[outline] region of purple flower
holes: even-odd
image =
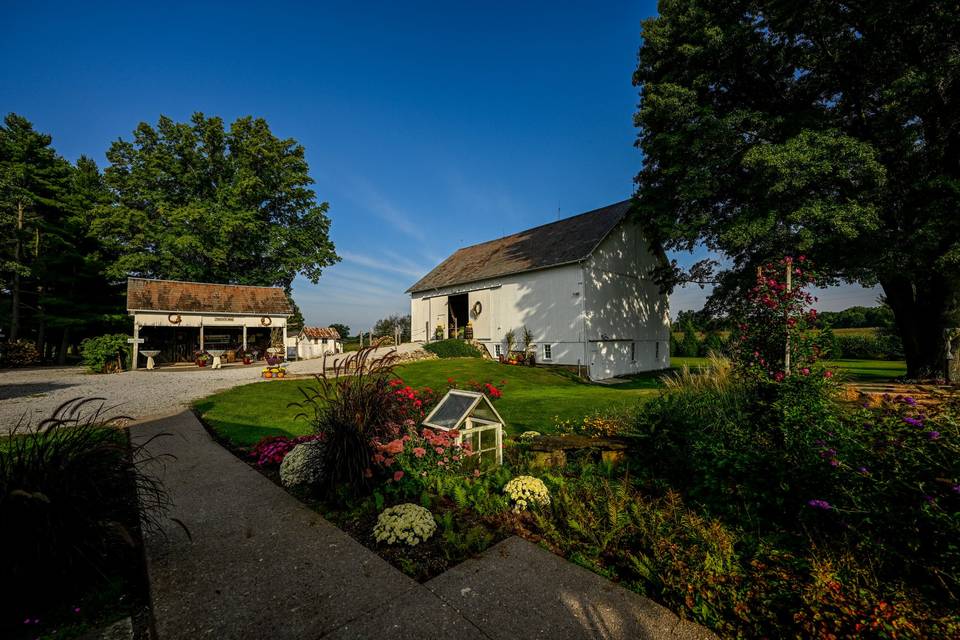
[[[829,510],[833,508],[827,501],[818,499],[810,499],[807,503],[811,508],[825,510]]]
[[[928,438],[932,440],[936,440],[940,438],[941,434],[937,431],[932,431],[928,432]]]
[[[932,496],[928,495],[923,495],[924,498],[928,503],[933,504],[935,503],[935,499]]]
[[[834,458],[830,460],[830,465],[833,467],[837,467],[839,463],[839,461],[835,458]]]
[[[903,420],[906,423],[912,426],[919,427],[923,427],[923,421],[910,417],[904,417]]]
[[[912,406],[916,405],[916,401],[914,398],[910,397],[905,397],[902,401],[908,405]]]
[[[864,466],[859,466],[861,467],[858,467],[857,471],[861,473],[867,473],[869,472],[868,468]]]
[[[960,484],[959,484],[952,486],[952,490],[957,493],[960,493]]]

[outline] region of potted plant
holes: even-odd
[[[516,335],[513,329],[510,329],[504,335],[505,351],[508,363],[515,364],[514,355],[514,349],[516,342]]]
[[[524,356],[521,361],[526,363],[529,366],[535,366],[535,352],[534,337],[532,331],[524,325],[522,328],[521,339],[523,346],[523,352]]]
[[[253,353],[249,350],[244,350],[242,353],[242,361],[244,365],[248,365],[252,364],[253,358]]]
[[[468,321],[464,329],[464,338],[467,340],[473,340],[474,336],[473,326],[471,321]]]
[[[438,324],[435,329],[434,336],[434,340],[443,340],[444,334],[444,328],[442,324]]]
[[[195,362],[197,366],[202,368],[207,366],[207,365],[212,359],[209,353],[204,351],[196,354],[195,357]]]

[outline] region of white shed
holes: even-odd
[[[628,200],[505,237],[457,250],[410,288],[413,342],[426,342],[455,335],[454,330],[470,323],[475,341],[482,343],[495,358],[505,353],[504,334],[527,327],[534,335],[537,363],[586,368],[590,379],[604,379],[637,372],[663,369],[669,366],[669,313],[667,296],[661,293],[650,272],[666,257],[648,244],[638,223],[628,216],[632,202]]]
[[[341,337],[336,329],[328,327],[303,327],[297,337],[298,358],[305,359],[322,357],[327,354],[343,353]]]

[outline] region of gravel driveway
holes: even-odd
[[[142,370],[105,375],[88,374],[83,367],[49,367],[25,369],[0,369],[0,433],[8,431],[23,417],[34,424],[50,415],[53,410],[65,401],[81,397],[103,397],[106,407],[114,407],[112,415],[123,415],[138,419],[172,414],[200,398],[239,385],[260,381],[261,365],[251,365],[214,370],[207,368],[161,368],[151,371]],[[308,374],[319,373],[323,366],[322,358],[288,363],[288,372],[292,374]],[[417,345],[400,345],[399,350],[403,352],[417,350]],[[327,368],[332,367],[333,359],[327,358]],[[377,350],[386,353],[389,349]]]

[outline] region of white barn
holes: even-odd
[[[587,367],[588,376],[594,380],[665,368],[669,366],[669,319],[668,300],[651,277],[651,269],[666,257],[649,246],[637,222],[628,215],[632,204],[628,200],[495,240],[459,249],[407,290],[411,295],[412,341],[432,341],[437,333],[449,338],[454,328],[471,324],[474,336],[495,358],[504,352],[504,333],[526,326],[534,335],[537,363]]]

